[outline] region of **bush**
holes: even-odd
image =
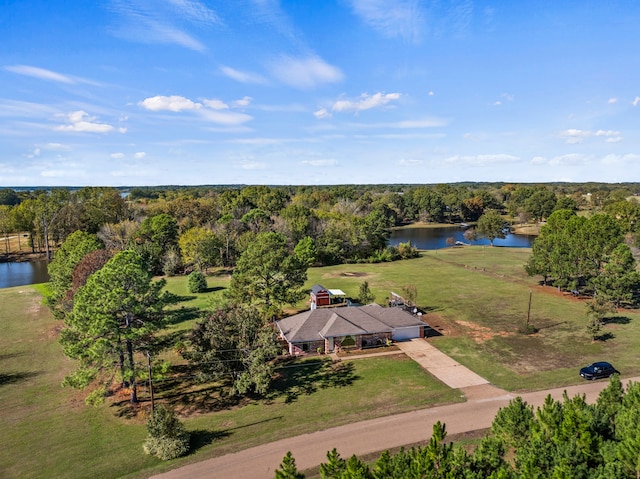
[[[194,293],[201,293],[207,290],[207,284],[206,279],[203,273],[199,271],[194,271],[188,275],[188,288],[189,292]]]
[[[161,405],[156,407],[154,412],[147,422],[147,429],[149,434],[143,445],[143,450],[150,455],[154,455],[163,460],[168,460],[176,458],[186,454],[189,450],[189,444],[190,438],[189,433],[185,430],[183,425],[172,410]]]

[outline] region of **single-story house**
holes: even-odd
[[[342,290],[336,289],[328,289],[316,283],[311,289],[310,297],[311,309],[323,306],[342,305],[346,305],[346,295]]]
[[[319,350],[325,353],[329,353],[342,349],[352,348],[359,349],[386,343],[387,339],[397,341],[423,337],[426,324],[419,318],[399,308],[384,308],[376,303],[363,306],[332,309],[313,309],[276,321],[281,337],[288,343],[289,353],[293,355],[308,352],[315,352]]]

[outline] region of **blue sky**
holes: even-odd
[[[0,9],[0,186],[81,185],[427,183],[471,181],[539,182],[562,181],[640,181],[640,2],[633,0],[532,1],[412,0],[224,0],[104,0],[96,2],[5,0]]]

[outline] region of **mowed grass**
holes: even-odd
[[[85,406],[82,393],[59,387],[63,377],[74,365],[63,356],[56,339],[61,325],[47,312],[35,287],[0,289],[0,320],[4,328],[0,340],[0,423],[3,433],[0,443],[0,477],[141,477],[272,440],[358,420],[459,400],[459,392],[450,390],[402,355],[346,361],[333,365],[325,359],[286,364],[281,371],[269,398],[250,398],[239,403],[223,398],[215,387],[177,390],[158,383],[158,398],[195,413],[185,419],[186,426],[193,434],[193,452],[187,457],[166,464],[143,454],[141,445],[147,433],[141,415],[130,419],[121,405]],[[384,304],[391,291],[402,294],[402,288],[414,283],[418,290],[418,305],[426,311],[425,320],[445,334],[428,340],[496,385],[514,391],[545,388],[578,382],[577,368],[594,360],[610,360],[626,377],[640,374],[637,353],[640,347],[640,317],[637,311],[622,311],[603,328],[607,339],[593,344],[586,334],[585,302],[539,286],[534,278],[527,277],[522,268],[530,253],[527,249],[467,247],[424,252],[420,258],[395,263],[343,265],[309,269],[307,287],[319,282],[326,287],[343,289],[350,297],[356,297],[362,281],[367,280],[379,303]],[[190,294],[184,277],[168,278],[167,288],[179,298],[168,334],[182,335],[192,327],[203,308],[207,308],[229,285],[228,273],[208,276],[208,293]],[[534,335],[522,335],[516,331],[526,320],[530,290],[532,300],[530,321],[539,331]],[[178,364],[180,357],[171,349],[166,355]],[[307,298],[297,305],[297,310],[308,307]]]
[[[146,477],[150,474],[284,437],[355,421],[460,400],[457,392],[449,389],[403,356],[341,362],[335,366],[326,360],[287,364],[279,372],[274,391],[268,398],[244,401],[241,407],[206,402],[206,395],[216,396],[214,389],[199,395],[212,409],[198,409],[196,414],[185,419],[186,428],[193,433],[193,453],[169,464],[143,454],[142,447],[146,432],[142,415],[131,418],[121,404],[108,403],[97,408],[85,406],[83,393],[61,387],[62,378],[74,366],[63,354],[57,342],[60,325],[41,303],[41,296],[34,287],[19,287],[0,290],[0,321],[3,327],[0,343],[0,426],[3,432],[0,442],[0,478],[44,477],[86,478]],[[158,398],[180,406],[182,399],[177,391],[164,391],[159,383]],[[180,291],[179,281],[170,281],[176,290]],[[139,393],[144,400],[147,393],[143,387]],[[199,301],[197,297],[184,303]]]
[[[591,342],[586,332],[586,302],[560,293],[553,287],[543,287],[538,284],[539,278],[527,277],[523,267],[530,254],[530,249],[475,246],[426,251],[418,258],[400,262],[371,265],[361,264],[309,269],[309,284],[319,283],[328,288],[341,288],[350,296],[357,297],[359,285],[365,280],[376,295],[376,302],[384,303],[392,291],[401,294],[403,287],[413,283],[418,289],[418,305],[428,313],[423,318],[432,326],[443,326],[445,335],[429,339],[443,351],[500,387],[515,391],[546,388],[579,382],[578,367],[597,360],[609,360],[626,376],[637,375],[640,371],[637,355],[640,345],[640,313],[636,310],[620,310],[603,328],[604,341]],[[537,329],[536,334],[524,335],[517,332],[526,323],[530,294],[531,298],[530,324]]]
[[[47,309],[41,305],[41,297],[34,287],[16,287],[0,290],[0,323],[2,327],[0,340],[0,478],[96,477],[117,477],[131,470],[147,467],[155,463],[152,459],[141,454],[141,444],[147,434],[144,426],[118,418],[108,406],[96,408],[87,407],[75,391],[61,388],[61,381],[72,365],[63,355],[57,341],[60,323],[52,318]]]

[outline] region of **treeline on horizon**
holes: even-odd
[[[107,248],[120,250],[130,246],[143,252],[154,274],[175,274],[217,266],[231,267],[258,233],[276,232],[285,235],[292,251],[302,240],[312,264],[325,265],[349,262],[370,262],[389,261],[416,254],[409,247],[401,251],[387,246],[391,228],[415,222],[436,223],[476,223],[487,211],[496,212],[514,223],[539,223],[559,209],[624,217],[623,231],[631,245],[637,245],[640,214],[640,205],[634,200],[640,191],[640,183],[561,183],[533,184],[465,182],[448,184],[411,185],[243,186],[239,185],[142,187],[97,187],[20,190],[9,188],[0,189],[0,237],[7,238],[10,233],[30,232],[31,250],[48,254],[77,230],[97,235]],[[0,252],[8,254],[8,240]]]

